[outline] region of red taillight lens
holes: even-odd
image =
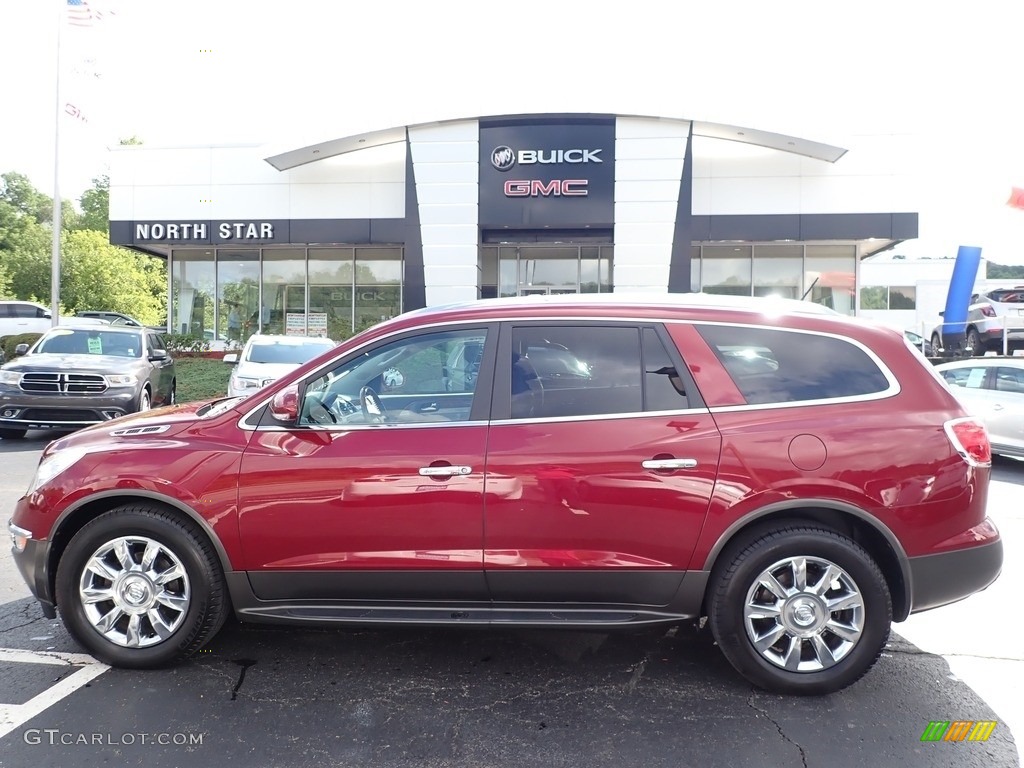
[[[944,428],[955,450],[972,466],[987,466],[991,464],[991,447],[986,428],[980,420],[968,417],[949,421],[944,424]]]
[[[983,316],[990,317],[995,317],[996,315],[994,308],[988,305],[984,305],[979,308]]]

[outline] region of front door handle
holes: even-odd
[[[674,458],[670,459],[656,459],[646,460],[642,462],[642,468],[650,470],[664,470],[687,469],[695,468],[698,464],[697,459],[687,458]]]
[[[471,466],[459,466],[447,465],[445,466],[429,466],[419,468],[418,473],[420,476],[433,477],[459,475],[461,476],[468,475],[472,472]]]

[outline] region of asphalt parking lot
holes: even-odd
[[[882,659],[863,681],[838,694],[816,698],[780,697],[753,689],[735,673],[705,633],[678,631],[620,635],[547,631],[498,632],[417,629],[378,631],[297,629],[228,624],[203,653],[176,667],[154,672],[110,670],[86,657],[57,622],[44,618],[6,556],[0,563],[0,766],[134,765],[159,766],[245,765],[250,766],[596,766],[865,766],[1020,766],[1013,730],[1024,729],[1017,697],[1024,659],[1014,616],[1003,610],[1020,575],[1024,463],[1002,462],[997,465],[990,508],[1007,541],[1007,567],[999,582],[983,594],[898,625]],[[48,435],[32,433],[26,442],[0,443],[0,510],[5,521],[26,484]],[[989,740],[981,742],[925,742],[920,739],[930,720],[997,721]]]

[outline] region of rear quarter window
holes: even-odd
[[[749,405],[855,397],[882,393],[889,389],[890,382],[878,365],[862,348],[842,338],[805,332],[735,326],[701,325],[696,329],[712,349]]]

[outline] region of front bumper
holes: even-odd
[[[50,580],[48,570],[49,541],[28,538],[24,549],[20,550],[16,547],[12,547],[12,554],[16,567],[21,574],[33,595],[39,602],[47,618],[54,618],[56,614],[54,597],[50,588]]]
[[[985,589],[999,577],[1003,561],[1003,546],[1000,538],[982,545],[909,559],[912,602],[910,613],[920,612],[958,601]]]
[[[131,388],[126,390],[111,391],[91,396],[73,396],[49,393],[41,394],[27,393],[14,389],[8,389],[0,393],[0,427],[37,429],[58,428],[75,428],[91,424],[104,422],[136,411],[139,394]]]

